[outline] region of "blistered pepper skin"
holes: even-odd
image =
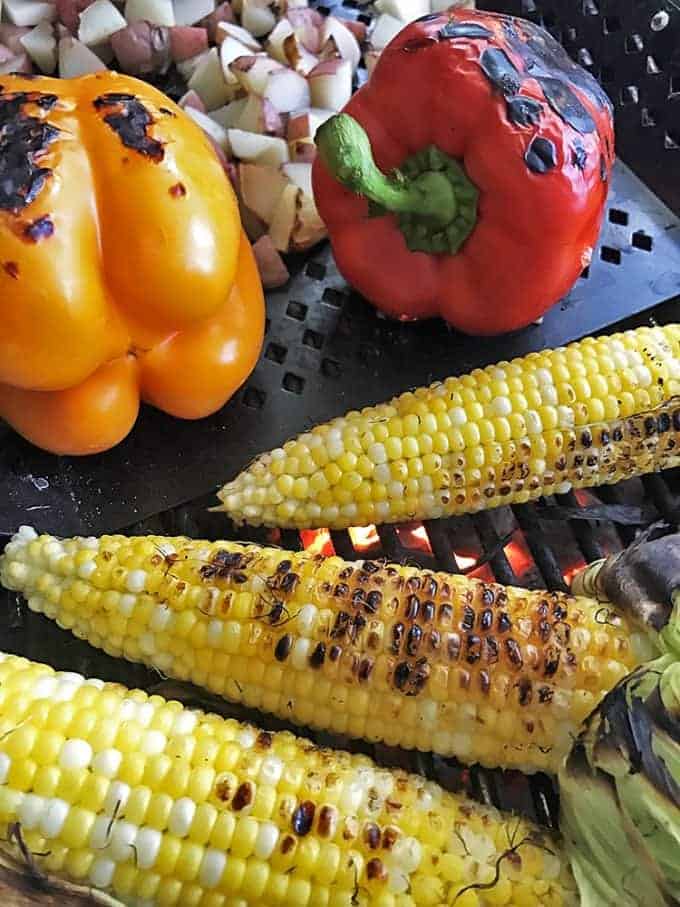
[[[396,318],[409,320],[439,316],[469,334],[493,335],[527,326],[567,293],[591,259],[603,216],[615,154],[611,103],[594,78],[570,60],[561,46],[542,28],[520,19],[481,11],[458,9],[426,16],[404,28],[384,50],[368,82],[351,99],[344,112],[365,130],[378,169],[396,188],[402,190],[449,163],[461,168],[468,195],[458,198],[458,214],[464,208],[468,219],[460,233],[455,221],[456,205],[450,205],[452,221],[430,221],[416,198],[411,208],[394,206],[386,188],[358,178],[350,140],[330,121],[319,130],[313,180],[316,205],[328,228],[336,261],[345,278],[379,309]],[[427,155],[433,150],[439,159],[430,165]]]
[[[246,379],[260,352],[264,326],[264,296],[247,241],[242,234],[236,199],[228,179],[201,130],[165,96],[146,83],[107,71],[71,80],[0,76],[0,155],[6,163],[0,194],[0,415],[38,446],[60,453],[83,454],[110,448],[131,430],[141,398],[174,415],[197,419],[218,410]],[[194,376],[207,374],[216,362],[220,367],[203,383]]]

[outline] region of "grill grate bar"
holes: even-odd
[[[651,474],[642,478],[643,485],[646,493],[651,499],[665,520],[672,524],[677,524],[680,520],[680,501],[677,496],[673,494],[664,478],[661,474]]]
[[[590,523],[584,520],[570,520],[569,525],[573,534],[586,561],[589,562],[601,559],[604,555],[604,551],[598,540],[597,535]],[[565,494],[556,496],[558,503],[568,507],[576,507],[580,506],[577,498],[574,492],[571,491]]]
[[[625,490],[627,483],[625,482],[618,485],[602,485],[598,490],[598,494],[605,503],[612,504],[623,504],[630,503]],[[629,545],[634,539],[636,535],[636,528],[632,526],[617,524],[616,528],[619,536],[624,546]]]
[[[449,521],[441,522],[431,520],[424,523],[424,524],[433,553],[438,565],[444,570],[450,573],[459,574],[462,572],[458,563],[452,547],[448,531]]]
[[[488,513],[482,512],[473,515],[473,524],[478,535],[485,555],[490,555],[488,562],[497,581],[506,585],[518,585],[519,581],[513,570],[501,544],[501,539],[496,530],[492,518]]]
[[[349,532],[346,530],[333,530],[330,534],[336,554],[346,560],[355,560],[357,556],[361,557],[363,553],[356,550],[352,542]]]
[[[569,591],[564,579],[558,561],[552,548],[544,543],[540,522],[533,504],[513,505],[513,512],[528,544],[532,557],[544,578],[548,588],[552,591]]]

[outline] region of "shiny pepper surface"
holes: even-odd
[[[250,246],[242,233],[236,200],[221,166],[200,129],[160,92],[136,79],[104,72],[71,80],[0,75],[0,415],[34,444],[56,453],[83,454],[109,449],[129,432],[137,416],[140,399],[180,418],[201,418],[219,409],[247,378],[256,361],[263,337],[264,309],[262,289]]]
[[[345,278],[379,309],[404,320],[441,316],[458,329],[471,334],[494,335],[523,327],[537,318],[567,292],[590,261],[602,220],[614,155],[612,112],[608,97],[590,75],[574,63],[551,35],[532,23],[503,15],[459,9],[423,17],[400,32],[382,54],[367,84],[357,92],[341,114],[328,120],[317,132],[318,155],[313,172],[316,205],[328,227],[337,263]]]

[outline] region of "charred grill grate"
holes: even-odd
[[[270,296],[267,335],[260,365],[240,395],[221,413],[200,424],[171,422],[154,411],[145,412],[134,435],[114,452],[78,462],[52,458],[31,449],[0,426],[0,541],[22,521],[65,534],[103,532],[134,523],[130,531],[219,538],[228,531],[222,516],[206,513],[213,494],[176,507],[239,470],[250,456],[317,421],[367,402],[366,387],[374,400],[383,399],[410,385],[540,347],[557,345],[650,308],[680,292],[680,254],[676,237],[680,221],[626,167],[618,166],[599,252],[570,297],[548,315],[544,325],[481,347],[446,331],[438,324],[407,326],[384,321],[344,286],[325,247],[298,264],[291,286]],[[329,533],[243,531],[232,536],[296,548],[310,545],[351,559],[365,554],[532,587],[564,589],[575,568],[629,544],[638,529],[660,519],[676,524],[680,510],[679,470],[605,488],[594,494],[578,492],[512,508],[426,524]],[[680,154],[680,60],[677,54],[680,14],[673,0],[484,0],[478,4],[529,17],[549,28],[585,66],[601,77],[616,103],[622,157],[672,207],[680,211],[680,186],[675,175]],[[3,648],[66,669],[176,695],[156,673],[97,652],[0,591]],[[385,762],[423,772],[451,789],[466,789],[479,799],[556,824],[557,801],[552,783],[545,777],[463,768],[451,760],[351,743]],[[326,0],[324,6],[339,15],[369,20],[365,0]],[[276,728],[284,723],[227,705],[222,711]],[[351,745],[323,734],[310,734],[321,742]],[[237,424],[245,445],[234,444],[233,427]],[[671,305],[654,317],[675,318]]]

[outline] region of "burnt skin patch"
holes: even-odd
[[[493,86],[499,90],[506,97],[517,95],[521,87],[522,78],[514,64],[503,50],[496,48],[487,48],[482,54],[480,60],[480,67]]]
[[[24,227],[23,234],[25,238],[31,242],[36,243],[49,238],[54,234],[54,223],[48,215],[45,215],[28,224]]]
[[[156,162],[160,162],[164,156],[163,144],[149,135],[147,130],[155,123],[150,113],[140,100],[131,94],[114,92],[102,95],[94,100],[93,105],[98,111],[113,108],[112,112],[108,113],[103,117],[104,121],[119,137],[124,146],[132,149]]]
[[[26,106],[33,104],[45,111],[51,110],[58,100],[55,95],[32,92],[5,93],[0,85],[0,209],[17,213],[32,203],[35,199],[52,173],[50,169],[39,166],[39,161],[59,135],[59,130],[48,122],[25,111]]]
[[[509,121],[515,125],[523,127],[528,127],[538,125],[543,109],[543,105],[534,99],[519,96],[510,98],[506,101],[506,110]]]
[[[12,261],[8,261],[3,263],[3,270],[13,279],[17,280],[19,276],[19,266],[17,262]]]
[[[186,188],[182,182],[178,182],[169,188],[169,193],[172,197],[176,198],[180,198],[186,196],[187,192]]]
[[[584,171],[587,163],[587,152],[584,146],[576,142],[572,150],[572,162],[579,170]]]
[[[440,40],[452,40],[465,38],[472,39],[491,39],[493,36],[492,32],[480,24],[471,22],[450,22],[437,33]]]
[[[596,128],[594,121],[575,93],[562,79],[542,76],[539,81],[545,97],[551,108],[567,123],[582,134],[594,132]]]
[[[557,151],[553,142],[540,136],[533,139],[525,155],[525,160],[527,165],[530,170],[538,174],[544,174],[557,167]]]

